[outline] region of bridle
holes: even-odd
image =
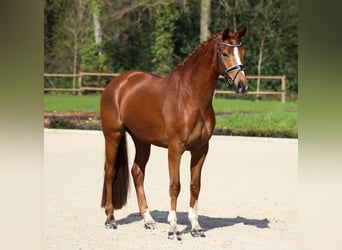
[[[224,77],[228,83],[232,86],[236,78],[240,71],[245,71],[245,68],[243,64],[238,64],[229,68],[226,67],[223,61],[221,52],[218,47],[217,49],[216,56],[216,68],[218,72],[218,63],[220,60],[220,63],[224,71]],[[242,45],[242,43],[241,42],[237,44],[231,44],[223,42],[219,42],[216,44],[232,47],[238,47]],[[228,73],[233,72],[233,71],[237,71],[234,77],[235,78],[230,77]]]

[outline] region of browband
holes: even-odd
[[[238,47],[242,45],[242,43],[241,42],[237,44],[231,44],[223,42],[218,42],[219,45],[223,45],[231,47]]]

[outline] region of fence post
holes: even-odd
[[[260,84],[261,78],[260,80],[260,76],[258,73],[257,82],[257,88],[256,93],[257,91],[256,96],[256,101],[259,101],[259,96],[260,88]]]
[[[282,94],[281,94],[282,96],[282,103],[286,102],[285,101],[286,95],[286,77],[284,74],[281,80],[282,82],[281,81],[282,86],[281,84]]]
[[[81,71],[78,75],[79,77],[78,81],[79,79],[78,83],[79,91],[78,90],[79,96],[82,96],[82,88],[81,90],[82,86],[82,74]]]

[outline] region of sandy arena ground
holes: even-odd
[[[105,215],[100,203],[103,181],[104,151],[104,140],[100,131],[54,130],[44,129],[45,152],[44,195],[44,229],[45,249],[159,249],[226,249],[261,250],[296,249],[297,207],[297,194],[298,140],[288,139],[254,138],[219,136],[213,136],[210,142],[210,149],[202,172],[202,187],[199,200],[199,221],[205,232],[207,238],[192,238],[189,232],[190,226],[187,216],[189,200],[189,168],[190,156],[188,152],[183,155],[181,169],[181,192],[179,196],[177,213],[179,227],[183,234],[183,241],[167,240],[169,201],[168,189],[169,183],[166,149],[152,147],[151,157],[146,170],[145,189],[151,213],[157,223],[155,231],[146,230],[139,215],[134,188],[132,184],[127,204],[124,208],[115,212],[115,216],[118,223],[118,230],[108,230],[104,228]],[[129,160],[131,164],[134,154],[134,147],[128,135]]]

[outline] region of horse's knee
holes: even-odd
[[[180,182],[171,182],[170,185],[170,190],[169,188],[170,194],[170,196],[173,197],[178,197],[178,196],[180,192],[181,186]]]

